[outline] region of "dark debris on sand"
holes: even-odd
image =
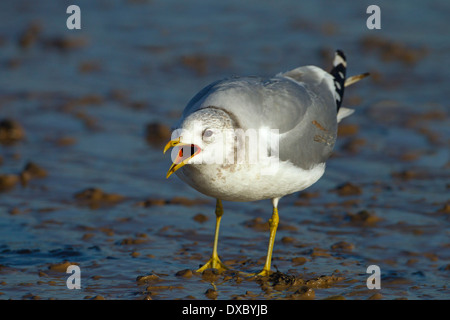
[[[334,274],[330,276],[324,275],[307,279],[301,275],[288,274],[278,271],[272,273],[268,276],[255,276],[231,270],[227,270],[221,273],[214,269],[206,269],[201,274],[189,269],[184,269],[175,273],[176,278],[182,278],[186,282],[184,286],[188,287],[198,281],[203,282],[210,283],[213,287],[206,290],[203,297],[197,297],[198,300],[206,298],[214,300],[220,298],[221,294],[220,285],[226,282],[234,283],[237,288],[242,285],[243,290],[246,290],[241,294],[235,294],[230,297],[235,300],[267,299],[311,300],[316,298],[316,290],[330,288],[343,281],[345,278]],[[156,298],[166,291],[171,291],[181,286],[175,286],[172,278],[168,275],[156,274],[152,273],[147,275],[136,277],[137,284],[146,289],[140,293],[145,297]],[[260,287],[261,291],[249,291],[247,284],[253,282]],[[334,296],[330,299],[339,299],[344,298],[341,296]],[[197,299],[194,296],[189,296],[188,299]]]
[[[1,119],[0,122],[0,144],[9,145],[13,144],[24,139],[25,137],[25,131],[21,125],[16,121],[11,119]]]
[[[102,190],[98,188],[88,188],[74,194],[74,198],[81,204],[86,205],[93,209],[98,208],[102,206],[116,204],[125,199],[125,197],[119,194],[111,193],[107,193]]]

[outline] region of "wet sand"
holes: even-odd
[[[446,33],[435,31],[448,29],[441,0],[426,7],[409,8],[424,16],[419,27],[413,14],[398,4],[382,2],[382,11],[397,13],[383,15],[382,30],[370,31],[365,27],[366,13],[363,5],[330,12],[331,2],[304,5],[289,0],[284,7],[261,3],[233,1],[225,4],[132,1],[114,4],[82,2],[82,31],[70,31],[65,28],[65,4],[36,6],[26,1],[16,1],[14,6],[0,4],[0,74],[0,299],[380,299],[449,299],[450,259],[449,223],[450,211],[450,108],[445,90],[450,84],[450,76],[444,67],[450,48]],[[216,79],[237,74],[269,75],[305,64],[315,64],[328,69],[334,48],[342,48],[347,54],[350,75],[368,71],[372,76],[345,91],[344,105],[356,109],[356,113],[341,123],[337,145],[322,180],[303,192],[282,198],[279,205],[280,221],[272,260],[273,275],[265,278],[251,278],[242,273],[259,272],[265,262],[271,201],[247,203],[224,202],[218,255],[231,270],[220,274],[211,269],[199,274],[194,271],[209,259],[214,233],[214,200],[200,194],[176,178],[164,179],[171,160],[162,154],[162,147],[170,136],[170,126],[176,121],[188,100],[202,87]],[[81,290],[69,290],[66,285],[68,265],[77,264],[81,271]],[[366,288],[369,265],[381,267],[381,290]]]

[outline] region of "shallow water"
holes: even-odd
[[[82,11],[82,31],[68,31],[66,25],[68,3],[16,1],[0,3],[0,120],[14,119],[24,136],[0,143],[0,242],[0,299],[316,299],[331,298],[360,299],[449,299],[450,256],[449,225],[450,210],[450,110],[446,89],[450,84],[446,63],[450,49],[448,16],[450,8],[446,0],[413,5],[405,1],[381,1],[382,30],[366,29],[368,2],[336,7],[333,1],[286,1],[280,6],[268,1],[232,1],[211,3],[207,1],[78,1]],[[333,49],[342,48],[347,56],[350,75],[370,71],[373,76],[347,89],[343,104],[356,109],[355,114],[343,121],[338,142],[322,179],[303,193],[287,196],[280,201],[280,224],[273,255],[273,269],[280,272],[267,281],[253,281],[234,273],[197,275],[189,273],[209,258],[214,232],[214,200],[203,196],[176,178],[164,179],[171,160],[161,152],[167,128],[176,121],[188,100],[208,82],[231,75],[270,75],[309,63],[329,68]],[[261,270],[268,244],[267,220],[271,213],[270,200],[250,203],[224,202],[225,215],[222,220],[219,249],[222,260],[234,270],[253,272]],[[68,263],[80,265],[82,290],[68,290],[66,284]],[[378,265],[381,270],[381,290],[369,290],[366,285],[368,265]],[[30,161],[46,172],[42,176],[24,168]],[[147,125],[157,123],[157,134],[149,134]]]

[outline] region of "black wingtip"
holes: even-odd
[[[339,110],[342,103],[344,92],[345,83],[346,75],[346,59],[345,55],[342,50],[337,49],[333,63],[333,68],[330,72],[334,79],[334,83],[336,95],[337,110]]]
[[[337,49],[336,52],[336,54],[342,57],[344,61],[346,61],[346,57],[343,51],[339,49]]]

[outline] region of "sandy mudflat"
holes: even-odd
[[[405,10],[400,4],[382,1],[382,30],[371,31],[366,28],[366,8],[360,4],[331,11],[332,1],[304,3],[289,0],[281,7],[270,2],[148,1],[97,2],[81,1],[82,31],[67,31],[66,18],[64,3],[39,5],[28,1],[14,1],[14,5],[0,4],[0,220],[0,299],[449,299],[450,240],[450,108],[446,89],[450,87],[450,76],[446,67],[450,50],[445,12],[446,1],[435,1]],[[221,274],[209,269],[200,275],[194,271],[210,257],[214,228],[214,201],[196,192],[174,176],[166,180],[170,157],[162,155],[162,147],[170,136],[170,126],[177,120],[188,100],[207,83],[226,76],[255,74],[270,75],[309,63],[329,69],[334,48],[346,51],[350,75],[370,71],[372,76],[345,91],[344,105],[356,108],[355,114],[341,122],[338,142],[323,179],[304,192],[283,198],[279,204],[280,220],[273,257],[273,276],[255,280],[237,272],[257,272],[263,267],[268,241],[267,221],[271,213],[270,201],[247,203],[225,202],[218,254],[231,270]],[[81,290],[69,290],[66,285],[68,265],[77,264],[81,271]],[[381,290],[369,290],[366,285],[369,265],[381,267]],[[418,25],[415,12],[422,17]]]

